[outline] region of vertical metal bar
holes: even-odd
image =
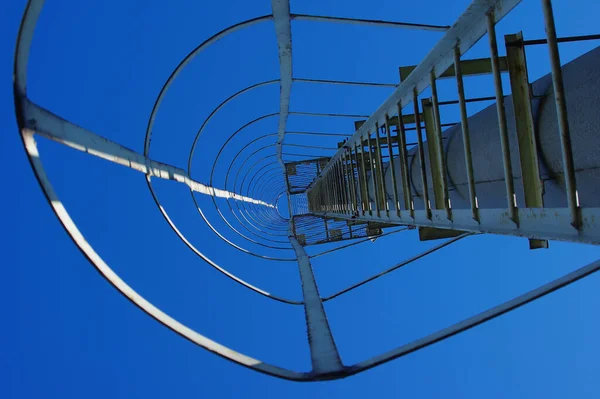
[[[378,218],[380,215],[380,207],[379,198],[378,185],[377,178],[375,172],[375,163],[373,159],[373,155],[372,144],[370,134],[370,132],[367,132],[367,144],[369,151],[369,161],[371,173],[371,179],[373,187],[375,207],[376,207],[376,211]]]
[[[574,163],[571,142],[567,111],[566,98],[562,76],[555,24],[551,0],[542,0],[542,4],[546,30],[551,68],[559,131],[563,164],[565,186],[567,197],[567,202],[571,217],[571,224],[578,229],[581,223],[579,212],[579,204],[576,184]]]
[[[342,201],[343,196],[341,184],[341,180],[339,175],[338,162],[335,162],[332,169],[333,171],[333,182],[336,189],[336,211],[337,213],[341,213],[343,208],[343,199]]]
[[[332,179],[333,177],[333,181],[336,191],[336,212],[341,214],[342,204],[341,198],[342,198],[340,181],[339,177],[338,168],[337,169],[338,163],[334,162],[332,169],[333,174]]]
[[[325,175],[325,177],[322,181],[323,196],[324,206],[326,210],[327,211],[328,211],[329,203],[329,190],[327,186],[327,175]]]
[[[353,155],[353,148],[351,147],[349,148],[350,156],[350,170],[351,182],[353,189],[354,196],[355,202],[355,207],[354,211],[357,215],[359,211],[359,193],[358,195],[356,180],[354,171],[356,166],[356,170],[358,173],[358,165],[356,161],[356,157],[354,156]],[[358,175],[357,173],[357,177],[358,179]]]
[[[368,190],[366,172],[363,140],[361,136],[360,140],[361,146],[361,173],[359,176],[359,183],[361,174],[362,175],[361,194],[361,199],[363,206],[362,214],[364,215],[367,210],[369,211],[369,215],[373,215],[369,205]],[[358,155],[358,151],[356,151],[357,157]]]
[[[327,197],[326,194],[327,194],[324,182],[324,180],[323,178],[320,182],[319,194],[322,210],[325,210],[327,205],[326,198]]]
[[[356,212],[358,208],[358,203],[356,195],[356,186],[354,183],[354,168],[352,165],[352,148],[348,148],[348,151],[346,157],[346,162],[347,160],[346,166],[348,169],[348,176],[350,187],[350,194],[352,198],[352,215]]]
[[[543,208],[543,187],[540,175],[531,98],[531,92],[530,88],[522,33],[505,36],[507,56],[507,62],[511,87],[513,108],[515,120],[523,188],[526,208]],[[548,248],[548,240],[529,239],[530,249]]]
[[[439,107],[436,78],[434,69],[430,74],[430,79],[432,98],[431,96],[435,129],[435,137],[434,141],[437,149],[438,164],[440,165],[439,176],[440,174],[440,182],[442,187],[444,207],[446,211],[447,218],[452,221],[452,213],[446,171],[446,164],[442,134],[441,117]]]
[[[474,174],[469,132],[467,111],[466,107],[465,96],[462,73],[460,62],[460,50],[457,44],[454,50],[454,62],[460,111],[461,119],[461,124],[467,176],[471,210],[473,219],[479,221],[479,215],[476,195]]]
[[[376,151],[377,171],[377,175],[379,179],[380,197],[381,204],[385,211],[387,216],[389,216],[389,205],[387,201],[387,194],[386,189],[384,172],[382,158],[381,146],[379,134],[381,129],[378,123],[376,123],[376,128],[375,141]]]
[[[309,258],[304,249],[294,237],[289,237],[290,241],[295,251],[298,260],[299,272],[302,284],[302,288],[308,338],[310,348],[313,371],[317,373],[330,373],[343,370],[343,366],[336,346],[318,290]]]
[[[315,194],[315,202],[317,207],[319,207],[315,210],[321,212],[323,211],[324,204],[323,197],[324,199],[323,188],[323,179],[321,178],[317,183],[313,189],[313,190]]]
[[[330,168],[328,175],[329,179],[329,184],[331,192],[331,207],[333,212],[337,212],[337,188],[335,184],[334,173],[334,169]]]
[[[518,218],[516,206],[516,197],[514,189],[514,185],[507,125],[504,103],[504,97],[498,55],[497,41],[496,37],[494,15],[490,12],[487,16],[487,25],[492,67],[492,72],[494,80],[499,131],[500,135],[507,197],[509,216],[511,220],[518,224]]]
[[[443,209],[445,208],[444,204],[443,191],[441,180],[441,173],[443,170],[439,162],[438,151],[442,151],[437,147],[436,132],[432,104],[431,99],[425,98],[421,100],[421,105],[423,112],[423,120],[425,127],[426,140],[429,158],[429,165],[432,183],[434,203],[434,209]]]
[[[314,201],[315,211],[322,211],[322,194],[321,189],[322,185],[321,184],[322,181],[319,181],[319,185],[318,183],[313,189],[314,197]]]
[[[322,184],[323,196],[324,206],[325,212],[329,212],[329,197],[328,178],[328,174],[325,174],[322,178],[321,182]]]
[[[343,191],[343,187],[341,177],[339,171],[339,161],[334,164],[335,168],[334,169],[335,173],[334,177],[338,194],[338,213],[343,213],[344,202],[343,198],[344,196]]]
[[[339,170],[340,178],[343,194],[343,203],[344,201],[343,213],[349,214],[350,210],[349,203],[348,187],[345,170],[344,162],[343,157],[340,157],[338,164],[339,166]]]
[[[392,195],[394,203],[394,207],[396,210],[396,215],[400,217],[400,205],[398,199],[397,185],[396,178],[396,173],[394,160],[393,153],[393,149],[391,137],[391,130],[389,116],[387,113],[385,116],[385,124],[386,134],[389,156],[389,167],[391,171],[392,189]],[[398,133],[399,136],[399,130]]]
[[[332,168],[330,168],[327,173],[327,184],[330,195],[329,194],[329,198],[330,206],[329,204],[330,211],[335,211],[335,188],[332,183]]]
[[[427,218],[431,219],[432,216],[427,183],[426,167],[426,163],[424,157],[424,152],[422,135],[421,126],[420,113],[418,99],[418,94],[416,88],[413,91],[413,101],[415,118],[418,148],[421,177],[423,193],[423,200]]]
[[[350,187],[350,193],[352,204],[352,214],[355,214],[358,207],[358,202],[356,196],[356,187],[354,184],[354,172],[352,158],[352,148],[348,148],[346,158],[346,167],[348,170],[348,180]]]
[[[412,198],[410,185],[408,159],[406,147],[406,135],[402,112],[402,106],[400,102],[397,104],[398,116],[398,122],[399,150],[400,157],[401,175],[403,194],[405,205],[405,209],[409,211],[412,218],[414,218],[414,207],[412,202]]]
[[[325,174],[320,181],[321,187],[320,189],[322,198],[321,198],[323,209],[326,213],[328,211],[327,206],[328,208],[328,192],[326,184],[327,178]]]
[[[344,184],[345,192],[346,197],[345,198],[346,202],[345,213],[350,213],[351,209],[351,199],[349,194],[350,190],[349,183],[348,185],[349,178],[347,174],[345,155],[343,152],[340,158],[340,162],[342,174],[343,184]]]
[[[327,211],[327,198],[328,192],[326,186],[326,176],[324,176],[321,180],[320,182],[321,186],[320,191],[322,206],[324,211]]]

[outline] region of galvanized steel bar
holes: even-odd
[[[399,147],[401,180],[404,200],[406,210],[410,211],[411,218],[414,217],[414,209],[411,192],[409,176],[409,169],[407,152],[406,147],[406,137],[404,123],[402,113],[402,106],[400,102],[397,105],[397,111],[398,117],[397,124],[399,140]]]
[[[336,180],[338,184],[339,191],[340,197],[340,206],[341,212],[346,213],[345,187],[345,183],[341,172],[341,167],[340,160],[338,160],[336,166]]]
[[[309,258],[304,249],[298,242],[295,237],[290,236],[290,241],[296,253],[298,260],[299,271],[302,284],[307,331],[313,371],[317,373],[332,373],[341,371],[343,367],[337,348],[335,344],[317,287]]]
[[[542,5],[544,16],[548,45],[552,78],[560,138],[564,175],[564,179],[568,205],[571,215],[571,223],[575,228],[579,228],[581,224],[581,220],[579,212],[579,204],[576,184],[574,163],[568,119],[565,92],[563,81],[553,12],[551,0],[542,0]]]
[[[383,123],[386,114],[394,113],[398,103],[409,104],[412,99],[415,89],[418,94],[430,86],[430,78],[429,74],[431,70],[436,70],[436,78],[452,64],[452,49],[460,42],[459,54],[463,54],[473,46],[486,32],[486,15],[493,9],[497,22],[515,7],[522,0],[474,0],[464,13],[459,17],[457,21],[446,33],[422,61],[408,78],[399,85],[394,92],[366,121],[347,142],[347,146],[352,145],[368,132],[374,128],[376,122]],[[330,164],[324,168],[322,175],[340,155],[342,151],[338,151],[334,156]]]
[[[347,152],[342,158],[344,163],[347,179],[349,187],[350,203],[351,207],[350,210],[353,215],[356,212],[357,206],[356,188],[354,184],[354,179],[352,166],[352,162]],[[348,151],[351,152],[350,148]]]
[[[389,224],[405,225],[409,224],[421,227],[430,227],[444,229],[450,229],[476,233],[484,233],[515,236],[532,239],[564,241],[600,245],[600,208],[580,208],[583,222],[578,230],[573,228],[569,223],[570,213],[568,208],[517,208],[520,222],[518,226],[510,221],[507,215],[506,208],[495,209],[479,208],[479,220],[473,219],[471,210],[453,208],[453,221],[446,219],[444,210],[432,210],[432,219],[428,218],[425,210],[415,210],[413,219],[408,220],[394,215],[377,217],[369,215],[360,215],[355,217],[355,221],[373,222]],[[342,214],[329,213],[328,216],[344,218]]]
[[[352,194],[350,184],[350,178],[348,173],[346,156],[345,155],[341,159],[340,164],[342,171],[342,177],[344,182],[344,186],[346,194],[346,213],[351,215],[353,210],[352,198]]]
[[[344,157],[343,155],[340,159],[338,163],[338,167],[340,171],[340,177],[342,185],[344,197],[344,212],[345,214],[349,214],[349,196],[348,194],[349,190],[345,168],[344,161]]]
[[[349,147],[350,155],[350,160],[351,172],[352,184],[354,188],[356,203],[355,214],[357,215],[362,210],[361,205],[361,200],[360,176],[357,157],[356,148]]]
[[[394,207],[398,216],[400,215],[400,204],[398,198],[398,190],[396,178],[396,174],[392,142],[391,137],[391,130],[389,117],[386,113],[385,122],[386,136],[388,148],[389,158],[388,164],[391,171],[392,189],[392,196],[394,203]],[[398,130],[398,136],[401,134]]]
[[[502,81],[499,68],[497,40],[496,38],[495,23],[493,13],[487,14],[487,24],[489,43],[492,65],[492,72],[494,80],[496,99],[496,104],[501,146],[503,158],[503,165],[506,189],[508,210],[510,219],[518,224],[516,209],[516,196],[515,194],[509,141],[504,101],[504,97],[502,85]]]
[[[454,52],[454,59],[456,75],[457,88],[459,103],[464,151],[469,193],[470,205],[473,219],[479,220],[478,206],[477,202],[475,186],[475,182],[469,132],[467,111],[466,106],[463,79],[460,64],[460,52],[457,45]]]
[[[425,98],[421,100],[421,106],[423,110],[423,116],[429,160],[429,164],[431,176],[433,192],[433,196],[435,204],[434,209],[448,209],[444,204],[444,199],[441,174],[444,173],[445,169],[443,165],[439,163],[438,151],[442,151],[437,147],[436,130],[431,99]]]
[[[431,86],[431,100],[433,112],[435,132],[434,140],[427,145],[434,146],[436,150],[437,160],[439,167],[438,173],[442,189],[443,201],[443,207],[445,208],[447,217],[450,221],[452,218],[452,214],[446,171],[445,167],[446,163],[444,152],[444,147],[442,135],[442,127],[438,99],[436,76],[434,71],[432,70],[430,74]]]
[[[385,212],[389,215],[389,205],[387,199],[387,193],[385,181],[380,140],[379,136],[381,127],[376,123],[375,136],[376,155],[377,169],[377,176],[379,181],[380,197],[381,205],[385,208]]]
[[[21,108],[27,117],[23,126],[51,140],[106,160],[158,178],[176,181],[185,184],[194,192],[224,198],[229,198],[241,201],[250,202],[274,208],[274,205],[224,190],[214,188],[191,179],[185,170],[153,160],[113,141],[82,128],[50,112],[26,99],[22,99]]]
[[[337,208],[339,213],[343,213],[343,185],[339,172],[339,161],[337,161],[333,170],[334,174],[333,172],[332,179],[333,177],[333,183],[335,184],[337,195]]]
[[[368,209],[370,215],[372,215],[372,211],[370,208],[370,202],[368,196],[368,184],[366,172],[365,160],[364,151],[364,147],[362,144],[362,140],[360,140],[361,146],[361,151],[360,158],[361,162],[360,169],[359,180],[361,191],[361,200],[363,208],[362,211],[363,216]],[[357,144],[355,142],[356,156],[358,156]],[[362,181],[360,178],[362,175]]]
[[[339,159],[337,167],[340,185],[341,186],[342,198],[343,212],[347,214],[348,212],[349,214],[348,197],[348,188],[342,163],[342,158]]]
[[[427,180],[426,164],[424,156],[424,152],[422,135],[421,126],[419,105],[418,100],[418,94],[415,88],[413,92],[413,102],[416,126],[417,140],[421,178],[423,188],[422,197],[424,203],[424,207],[428,219],[431,219],[431,207],[429,199]]]
[[[375,162],[373,158],[373,151],[371,139],[371,134],[369,131],[367,134],[367,142],[369,158],[369,163],[371,174],[371,178],[373,189],[374,200],[376,211],[377,216],[380,216],[380,197],[378,180],[377,176],[375,172]],[[369,200],[369,206],[371,203],[370,198]]]
[[[289,107],[292,84],[292,47],[290,15],[290,9],[289,0],[271,0],[271,4],[277,41],[280,69],[280,106],[278,128],[278,136],[276,144],[276,151],[278,160],[284,175],[286,172],[282,156],[282,148],[285,136],[286,125],[289,113]],[[292,214],[289,200],[290,196],[290,190],[288,185],[286,188],[287,193],[289,214]]]

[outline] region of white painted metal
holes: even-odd
[[[94,250],[81,233],[58,198],[44,171],[31,130],[24,128],[21,131],[28,155],[39,181],[55,213],[75,243],[87,258],[106,279],[111,284],[133,303],[158,321],[179,334],[200,346],[212,352],[249,368],[269,374],[285,378],[297,380],[306,379],[306,374],[287,370],[261,362],[261,361],[239,353],[208,338],[187,327],[160,310],[140,295],[122,280],[104,261]]]
[[[150,303],[120,279],[94,250],[75,225],[53,189],[45,173],[33,135],[37,133],[68,146],[134,169],[145,173],[150,190],[159,208],[171,226],[185,243],[211,265],[237,282],[265,296],[296,305],[302,303],[275,297],[243,281],[221,268],[192,246],[178,231],[162,207],[150,183],[153,176],[185,183],[194,191],[272,207],[268,204],[196,182],[182,169],[152,160],[148,155],[154,118],[166,91],[182,68],[205,47],[232,31],[272,18],[268,15],[243,22],[228,28],[207,40],[187,56],[168,79],[156,102],[149,121],[143,155],[64,120],[29,101],[26,96],[26,68],[34,28],[44,0],[29,0],[20,30],[15,58],[14,87],[19,128],[29,160],[51,207],[74,242],[105,279],[134,304],[167,327],[200,346],[227,359],[254,370],[286,379],[302,381],[340,378],[357,373],[445,339],[512,310],[600,270],[600,260],[537,289],[445,329],[383,354],[349,367],[343,366],[330,330],[308,257],[293,235],[290,241],[297,255],[303,291],[313,371],[305,373],[287,370],[241,354],[202,335],[175,320]],[[433,210],[429,220],[425,211],[405,211],[401,211],[396,215],[378,217],[358,216],[356,220],[364,220],[456,229],[474,232],[493,232],[541,239],[548,238],[600,244],[600,229],[596,223],[598,208],[581,208],[581,223],[578,230],[569,223],[573,215],[568,208],[554,209],[518,209],[519,227],[512,223],[506,209],[482,209],[480,224],[472,219],[469,210],[455,210],[453,221],[447,220],[444,210]],[[383,119],[388,112],[407,95],[411,97],[413,90],[422,91],[425,87],[431,70],[444,71],[451,62],[451,49],[459,38],[463,53],[485,33],[485,13],[492,10],[498,19],[509,12],[520,0],[475,0],[466,12],[406,81],[408,86],[401,85],[386,102],[352,138],[356,141]],[[288,0],[272,0],[273,9],[280,48],[282,83],[280,122],[278,134],[278,159],[283,167],[281,147],[285,133],[285,122],[289,113],[289,97],[291,86],[291,35]],[[345,217],[345,213],[335,214],[327,215]],[[289,78],[289,85],[283,82]]]
[[[292,84],[292,45],[289,0],[271,0],[278,49],[280,68],[280,108],[278,128],[278,137],[276,145],[276,151],[278,160],[282,169],[282,173],[286,173],[285,166],[282,157],[282,148],[285,136],[286,125],[289,113],[289,107]],[[289,210],[291,215],[291,208],[289,202],[289,187],[287,187],[288,201]]]
[[[471,210],[459,209],[453,209],[453,221],[448,220],[444,210],[431,210],[432,218],[428,219],[425,210],[414,210],[414,220],[409,211],[400,211],[400,217],[394,215],[377,217],[365,215],[356,216],[355,220],[360,220],[384,223],[401,224],[475,232],[517,236],[529,238],[567,241],[600,245],[600,221],[597,216],[600,212],[600,208],[581,208],[581,215],[582,223],[579,231],[570,224],[570,213],[568,208],[517,208],[517,214],[519,221],[519,227],[512,222],[506,209],[480,209],[479,214],[480,218],[479,223],[472,218]],[[314,212],[318,215],[330,217],[343,218],[345,214],[330,212]]]
[[[261,205],[275,209],[274,205],[224,190],[214,188],[191,179],[183,169],[153,160],[106,138],[102,137],[61,118],[24,98],[21,105],[25,118],[25,127],[45,137],[70,147],[127,167],[154,177],[176,181],[187,185],[192,191],[216,197],[225,198]]]
[[[299,271],[302,284],[308,339],[310,348],[313,371],[319,374],[337,373],[343,370],[343,366],[337,350],[318,290],[308,255],[294,236],[290,236],[290,241],[296,252],[298,260]]]
[[[293,235],[293,218],[289,219],[289,239],[297,255],[304,299],[308,339],[310,348],[313,371],[320,374],[339,372],[343,369],[329,326],[313,275],[309,259],[305,251]],[[286,171],[282,156],[282,146],[285,138],[286,124],[289,113],[289,105],[292,82],[292,48],[289,0],[271,0],[279,53],[281,90],[280,95],[280,111],[278,129],[278,139],[276,144],[277,158],[285,175]],[[286,185],[289,213],[292,214],[290,196],[290,188],[286,178]]]
[[[461,55],[471,48],[487,31],[487,21],[486,16],[489,12],[493,11],[496,22],[500,20],[514,8],[522,0],[475,0],[459,18],[409,76],[405,81],[400,84],[394,92],[366,121],[347,142],[345,146],[349,148],[354,142],[359,143],[360,138],[374,129],[376,123],[384,124],[386,114],[392,115],[396,113],[398,103],[407,104],[411,103],[413,99],[413,91],[420,93],[430,85],[430,71],[434,70],[437,78],[452,65],[454,48],[458,42]],[[342,153],[341,148],[323,170],[323,174],[329,170]]]

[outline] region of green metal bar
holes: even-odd
[[[543,187],[540,175],[539,164],[531,99],[532,94],[530,88],[522,32],[505,36],[506,49],[514,112],[518,142],[522,181],[524,190],[525,208],[543,208]],[[530,249],[548,248],[548,240],[529,239]],[[522,43],[518,47],[512,43]]]
[[[429,145],[434,145],[436,150],[437,162],[439,165],[439,176],[442,189],[442,194],[443,204],[446,211],[446,215],[449,220],[452,220],[452,213],[446,173],[445,168],[446,163],[443,144],[441,119],[438,100],[437,85],[434,70],[432,70],[430,76],[432,97],[431,98],[433,112],[435,131],[435,135],[433,141]]]
[[[493,72],[491,61],[489,58],[479,58],[481,59],[463,60],[461,62],[461,69],[464,76],[470,75],[471,76],[489,74]],[[400,68],[400,75],[401,81],[404,81],[417,66],[405,66]],[[438,79],[451,78],[455,76],[455,68],[452,64],[444,73],[438,77]],[[499,66],[501,71],[508,71],[508,66],[506,57],[499,57]]]
[[[434,200],[435,204],[435,209],[445,209],[444,202],[443,189],[441,181],[441,175],[443,172],[443,166],[439,163],[438,150],[436,136],[436,131],[433,112],[432,104],[430,99],[422,99],[421,104],[423,111],[428,152],[429,156],[429,163],[431,174]]]

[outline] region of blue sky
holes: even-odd
[[[145,315],[108,285],[73,245],[49,208],[27,162],[14,120],[11,80],[14,43],[25,1],[13,0],[2,6],[0,30],[0,159],[4,172],[2,261],[0,351],[0,397],[29,398],[235,397],[401,397],[596,397],[600,391],[597,375],[600,325],[597,320],[599,275],[594,275],[523,308],[446,341],[354,377],[336,382],[301,384],[274,379],[233,364],[194,346]],[[256,358],[296,370],[309,370],[310,362],[302,309],[267,300],[232,283],[206,265],[178,240],[156,209],[142,175],[39,138],[40,153],[54,186],[83,233],[107,262],[133,287],[168,313],[211,338]],[[270,1],[236,1],[206,4],[172,1],[124,2],[109,0],[99,3],[49,0],[44,8],[33,45],[29,71],[29,94],[35,102],[86,128],[141,152],[147,119],[159,90],[171,71],[190,50],[217,31],[245,19],[270,13]],[[352,364],[415,339],[527,291],[599,258],[600,248],[552,242],[550,250],[528,251],[526,240],[479,235],[465,239],[394,274],[328,303],[325,308],[344,364]],[[208,113],[231,93],[256,82],[278,78],[279,70],[273,25],[267,22],[225,38],[191,63],[169,93],[156,121],[152,157],[184,168],[194,134]],[[441,35],[430,32],[297,22],[292,25],[295,77],[396,82],[398,65],[416,64]],[[297,268],[293,262],[268,262],[236,252],[213,234],[199,216],[186,189],[172,182],[156,181],[156,189],[171,217],[196,246],[243,278],[276,294],[299,299],[301,295]],[[399,234],[313,260],[321,293],[327,295],[434,245],[419,242],[413,233]],[[292,12],[450,25],[469,1],[402,2],[378,0],[376,6],[357,1],[291,1]],[[279,109],[278,86],[269,86],[245,95],[226,107],[208,126],[191,173],[199,180],[208,181],[215,151],[235,129],[252,119]],[[293,84],[291,110],[369,114],[388,96],[390,89]],[[560,36],[594,33],[600,4],[592,0],[554,1]],[[498,36],[523,29],[527,39],[544,37],[539,1],[527,0],[498,27]],[[352,120],[291,116],[287,129],[346,133],[352,131]],[[549,71],[545,46],[527,50],[533,80]],[[596,45],[590,42],[560,46],[565,63]],[[276,131],[277,118],[271,118],[244,132],[246,138]],[[469,96],[490,95],[481,77],[465,83]],[[197,197],[212,223],[224,230],[209,198]],[[439,95],[445,99],[455,99],[452,84],[442,82]],[[485,55],[485,40],[466,55],[473,58]],[[217,165],[216,187],[223,183],[225,162]],[[457,109],[449,109],[443,119],[457,121]],[[293,137],[288,141],[304,144],[316,141]],[[229,156],[246,141],[241,140],[228,150]],[[309,248],[311,254],[328,248]],[[332,137],[323,145],[336,146]]]

